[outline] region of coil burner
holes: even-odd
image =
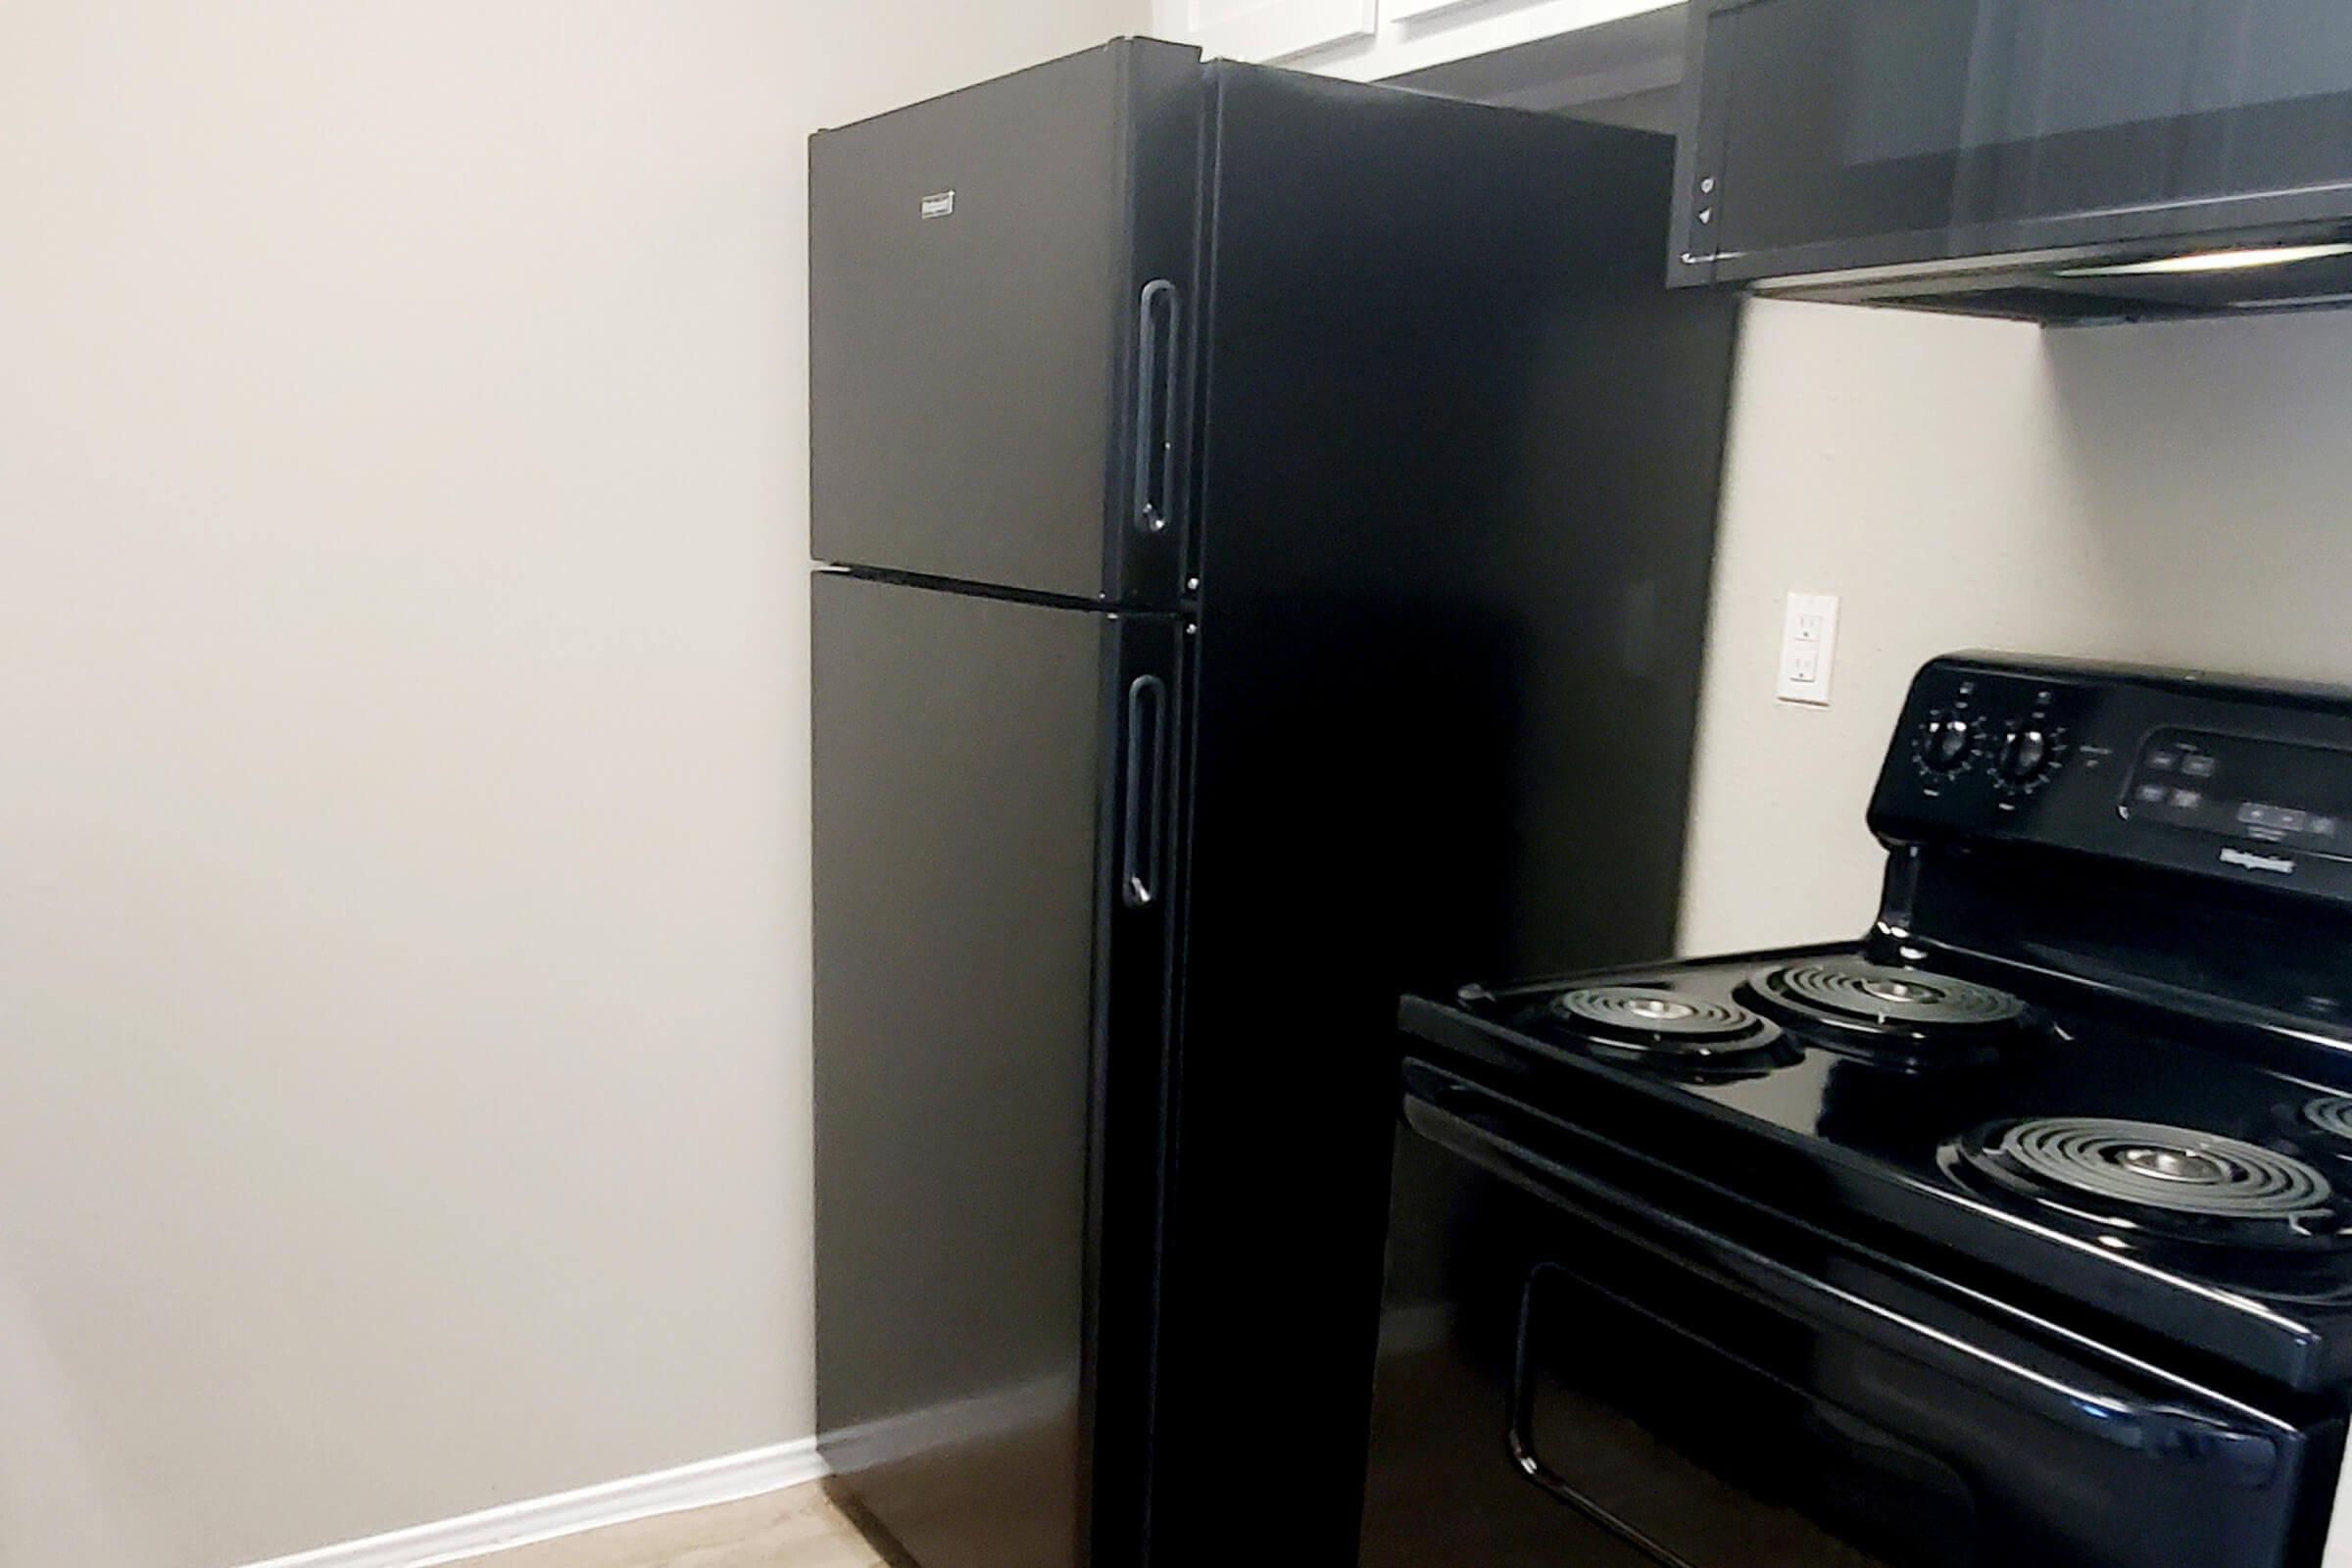
[[[1544,1010],[1549,1022],[1573,1031],[1588,1050],[1602,1057],[1681,1070],[1747,1072],[1767,1069],[1788,1054],[1779,1032],[1765,1019],[1738,1004],[1639,985],[1605,985],[1571,990],[1552,999]]]
[[[2352,1145],[2352,1096],[2330,1096],[2311,1101],[2303,1106],[2302,1115],[2308,1126]]]
[[[1749,1001],[1786,1021],[1829,1031],[1825,1043],[1867,1056],[1889,1057],[1908,1065],[1949,1064],[1985,1059],[2005,1036],[2021,1028],[2028,1009],[2019,998],[1986,986],[1923,971],[1877,964],[1857,958],[1831,958],[1779,965],[1752,976],[1743,989]]]
[[[2347,1222],[2345,1205],[2324,1174],[2299,1158],[2236,1139],[2155,1123],[2092,1117],[2047,1117],[1996,1124],[1961,1140],[1955,1152],[1964,1167],[2008,1190],[2110,1228],[2151,1232],[2209,1244],[2263,1248],[2306,1248],[2341,1245]]]

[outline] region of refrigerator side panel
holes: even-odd
[[[1154,1563],[1171,1568],[1207,1560],[1235,1431],[1280,1430],[1287,1502],[1259,1540],[1267,1561],[1349,1562],[1359,1503],[1395,1091],[1395,1008],[1400,991],[1667,956],[1673,945],[1737,306],[1659,279],[1673,154],[1667,138],[1245,67],[1214,67],[1213,255],[1202,438],[1195,773],[1178,1052],[1182,1132],[1175,1166]]]
[[[1131,468],[1140,415],[1152,426],[1151,387],[1183,359],[1164,301],[1189,289],[1195,168],[1180,144],[1200,116],[1197,51],[1133,40],[1114,43],[813,136],[809,148],[812,555],[823,562],[1086,600],[1172,600],[1176,544],[1148,528],[1121,532],[1138,498]],[[1172,266],[1166,288],[1144,300],[1144,285]],[[1181,227],[1182,248],[1169,247],[1161,231]]]
[[[843,1489],[927,1568],[1082,1563],[1092,1136],[1107,620],[1100,614],[820,573],[814,582],[814,1052],[817,1400],[821,1449]]]

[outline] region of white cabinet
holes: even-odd
[[[1251,61],[1277,61],[1296,69],[1365,81],[1390,77],[1649,14],[1680,13],[1673,0],[1153,0],[1154,26],[1161,37],[1198,44],[1209,55]]]
[[[1155,30],[1170,40],[1197,44],[1209,55],[1248,61],[1283,59],[1371,36],[1377,24],[1377,0],[1153,0]]]

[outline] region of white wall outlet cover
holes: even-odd
[[[1829,705],[1838,604],[1836,595],[1788,593],[1779,659],[1776,695],[1781,701],[1814,706]]]

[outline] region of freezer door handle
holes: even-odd
[[[1180,359],[1179,299],[1175,284],[1163,278],[1146,283],[1139,296],[1133,434],[1131,518],[1136,529],[1147,534],[1160,534],[1170,525],[1176,482],[1175,444],[1176,396]]]
[[[1122,827],[1121,897],[1128,908],[1146,908],[1154,904],[1159,896],[1160,817],[1159,784],[1166,738],[1166,687],[1158,676],[1146,674],[1133,679],[1127,690],[1125,720],[1124,810]]]

